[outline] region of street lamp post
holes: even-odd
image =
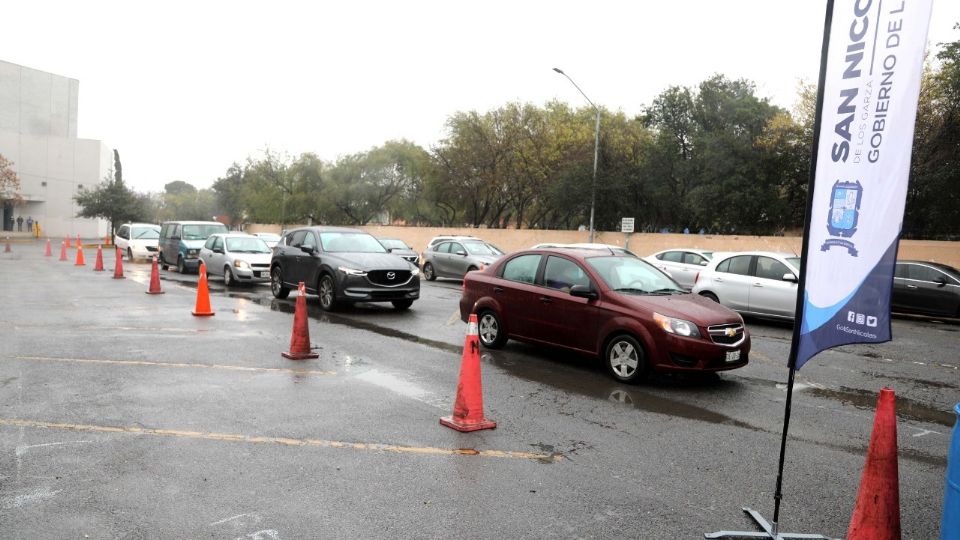
[[[553,68],[554,71],[566,77],[574,86],[594,109],[596,113],[595,132],[595,146],[593,166],[592,189],[589,228],[589,242],[594,242],[594,218],[596,195],[596,182],[599,144],[600,109],[594,104],[573,80],[572,78],[559,68]]]

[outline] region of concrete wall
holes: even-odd
[[[77,112],[79,81],[1,61],[0,62],[0,153],[13,163],[13,169],[20,178],[22,203],[13,209],[13,216],[31,217],[41,224],[42,234],[55,237],[80,235],[85,238],[102,237],[108,233],[109,222],[97,219],[81,219],[76,217],[78,209],[72,199],[81,187],[93,188],[108,175],[113,165],[112,150],[100,141],[77,138]]]
[[[360,227],[377,237],[395,237],[401,239],[418,251],[423,251],[432,237],[444,234],[460,234],[477,236],[509,252],[529,247],[539,243],[570,243],[587,242],[589,234],[585,231],[448,228],[431,228],[376,226]],[[629,236],[629,249],[643,257],[665,249],[682,247],[706,249],[716,251],[737,251],[760,250],[793,252],[799,254],[801,247],[801,237],[737,236],[679,234],[633,234]],[[901,240],[898,254],[898,259],[914,259],[940,262],[960,269],[960,242]],[[594,242],[625,246],[626,235],[619,232],[596,232]],[[245,230],[249,232],[280,232],[280,227],[275,225],[248,225]],[[297,227],[289,224],[288,229]]]

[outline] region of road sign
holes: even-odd
[[[634,233],[634,217],[623,217],[621,225],[621,232],[626,233]]]

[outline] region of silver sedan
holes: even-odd
[[[785,320],[794,320],[801,262],[799,257],[789,253],[760,252],[718,253],[699,275],[691,292],[707,297],[743,314]]]
[[[208,275],[215,275],[222,276],[226,286],[230,286],[240,283],[266,283],[270,281],[269,269],[272,251],[261,238],[243,233],[212,234],[207,240],[200,252],[199,256],[206,266]]]

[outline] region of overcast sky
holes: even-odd
[[[206,188],[233,163],[261,155],[265,148],[292,156],[311,151],[326,160],[369,149],[391,139],[406,138],[428,148],[443,138],[445,119],[457,111],[488,111],[513,100],[541,105],[554,98],[584,107],[583,97],[553,67],[563,68],[596,104],[634,116],[670,85],[694,86],[715,73],[756,82],[758,94],[787,109],[794,105],[798,79],[817,80],[826,1],[800,0],[542,1],[522,0],[442,1],[240,2],[187,1],[139,2],[21,0],[5,3],[0,59],[80,80],[78,136],[101,140],[120,151],[126,183],[138,191],[161,191],[165,183],[178,179]],[[929,35],[930,44],[960,39],[959,0],[935,0]]]

